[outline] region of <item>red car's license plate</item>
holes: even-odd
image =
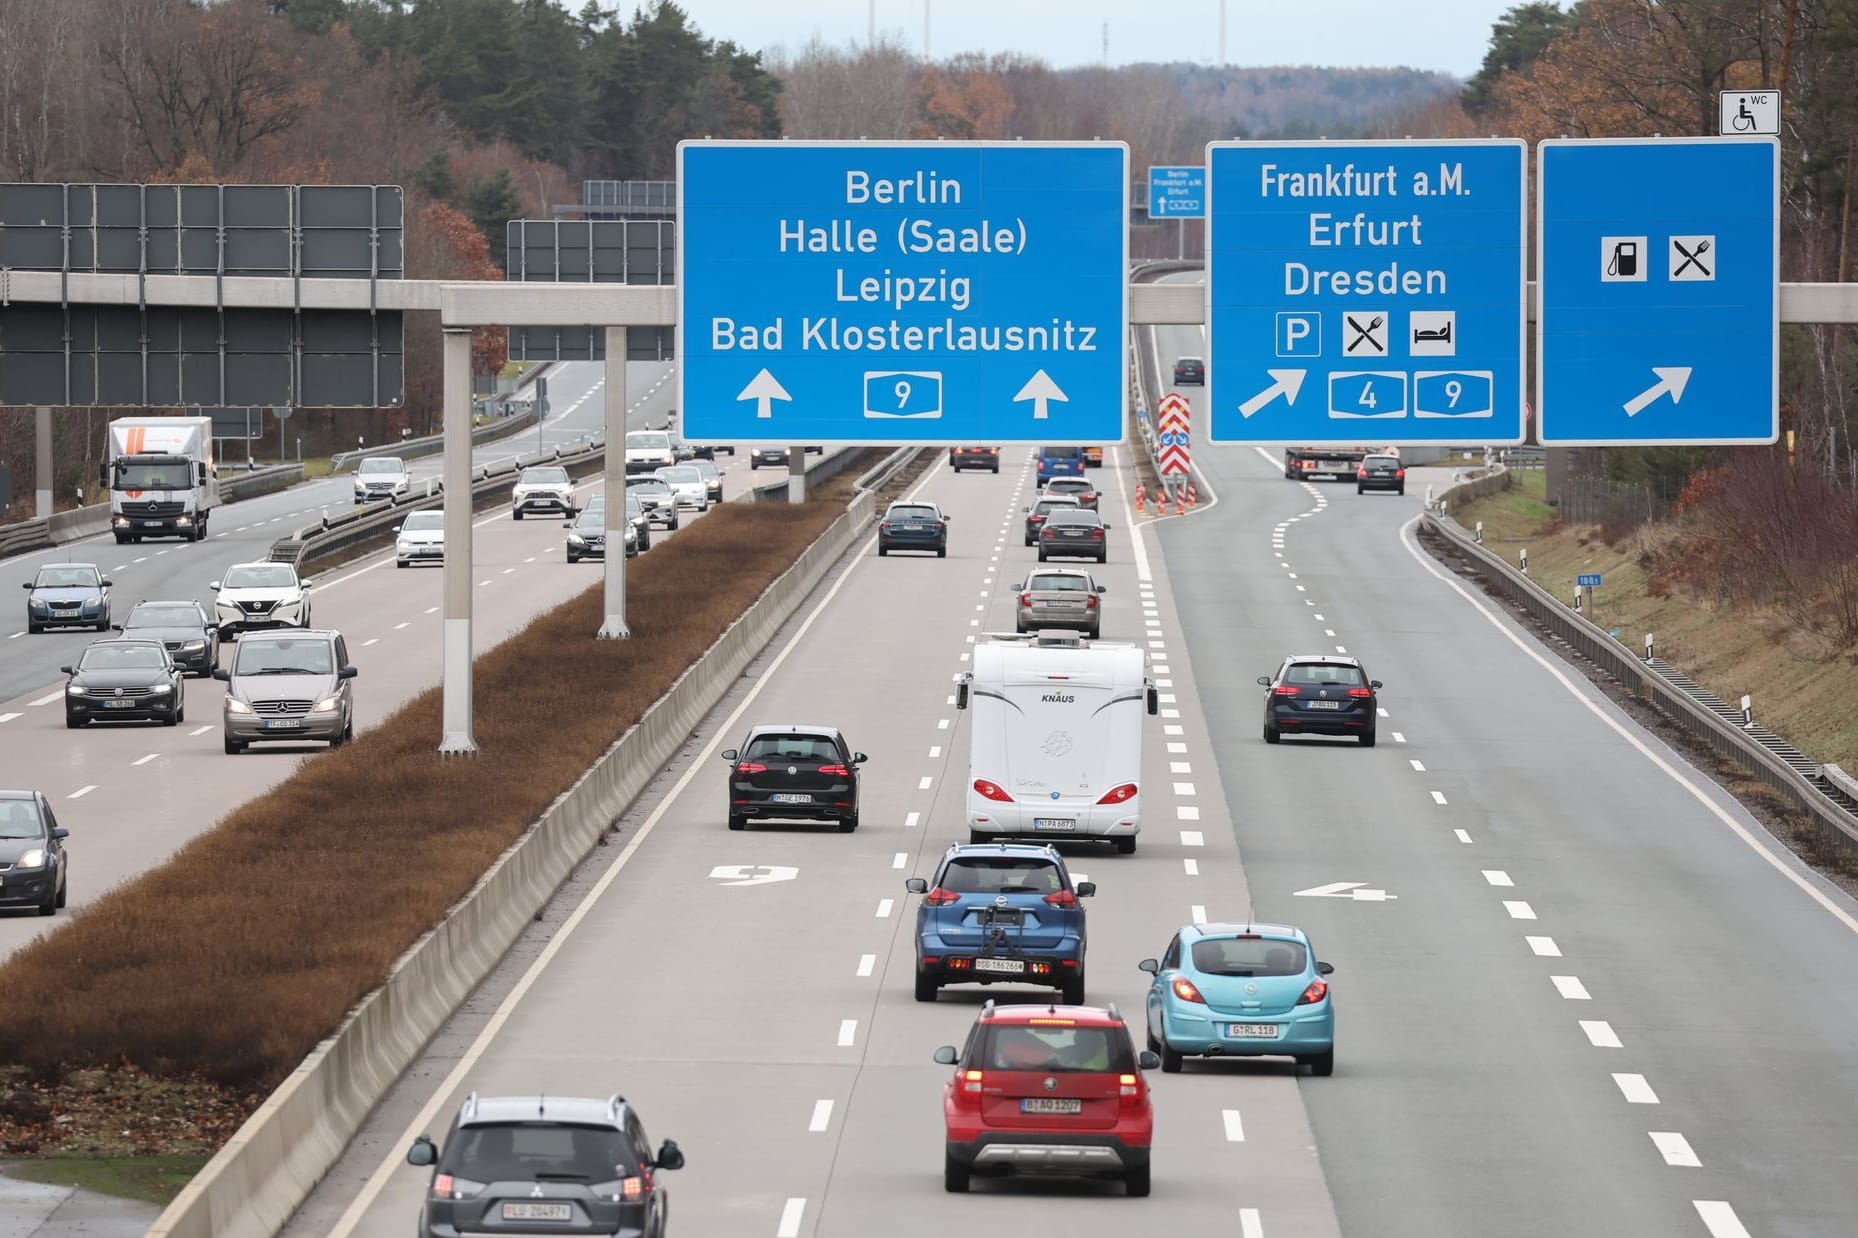
[[[1021,1100],[1021,1113],[1066,1114],[1081,1114],[1082,1099],[1066,1098],[1028,1097]]]

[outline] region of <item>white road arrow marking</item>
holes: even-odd
[[[1044,370],[1040,368],[1013,398],[1014,402],[1033,401],[1034,419],[1047,419],[1049,400],[1068,402],[1068,398]]]
[[[1272,385],[1239,406],[1241,416],[1249,418],[1282,394],[1287,405],[1293,405],[1306,375],[1305,370],[1267,370],[1267,374],[1273,379]]]
[[[762,368],[737,397],[738,401],[757,400],[757,416],[761,418],[771,417],[770,404],[772,400],[792,401],[792,397],[767,369]]]
[[[1350,898],[1359,901],[1392,901],[1398,897],[1380,889],[1364,888],[1366,883],[1345,881],[1331,883],[1294,892],[1294,896],[1317,897]]]
[[[711,878],[730,886],[752,886],[794,880],[798,871],[797,867],[750,865],[721,865],[713,868],[709,874]]]
[[[1652,372],[1658,377],[1659,381],[1624,404],[1623,408],[1628,416],[1634,416],[1662,396],[1668,393],[1674,406],[1679,403],[1692,373],[1692,367],[1652,367]]]

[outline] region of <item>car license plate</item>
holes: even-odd
[[[1023,960],[1013,959],[983,958],[977,958],[973,964],[976,971],[1019,974],[1024,972],[1025,964]]]
[[[1076,828],[1076,819],[1035,818],[1033,822],[1035,830],[1072,831]]]
[[[925,530],[925,525],[918,523],[906,523],[901,526],[902,531],[913,532],[920,532]]]
[[[1081,1114],[1082,1099],[1070,1098],[1026,1097],[1021,1100],[1021,1113],[1068,1114]]]
[[[813,802],[812,794],[786,793],[771,795],[771,801],[780,804],[808,804]]]
[[[1075,601],[1063,600],[1059,600],[1046,603],[1046,605],[1056,609],[1080,609],[1081,603]]]
[[[138,703],[133,700],[126,700],[111,699],[104,701],[105,708],[120,709],[132,708]]]
[[[263,728],[267,730],[288,730],[300,728],[303,724],[300,720],[292,719],[272,719],[264,721]]]
[[[1226,1034],[1233,1038],[1252,1038],[1275,1039],[1279,1036],[1279,1026],[1274,1024],[1252,1024],[1238,1023],[1227,1025]]]
[[[519,1203],[505,1202],[502,1207],[502,1218],[508,1220],[570,1221],[572,1217],[571,1206],[566,1203]]]
[[[1313,709],[1340,709],[1341,702],[1337,701],[1322,700],[1306,701],[1306,707]]]

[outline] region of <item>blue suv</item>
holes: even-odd
[[[925,895],[918,909],[915,999],[933,1003],[942,985],[958,983],[1025,983],[1060,990],[1064,1004],[1082,1005],[1085,992],[1086,915],[1079,900],[1095,894],[1094,882],[1073,883],[1060,854],[1049,845],[990,843],[951,846],[940,861],[933,882],[911,877],[905,884],[908,892]]]

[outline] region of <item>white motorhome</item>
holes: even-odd
[[[1132,643],[1087,640],[1075,633],[1044,631],[1025,636],[994,634],[974,648],[974,670],[958,682],[957,706],[972,711],[966,811],[972,842],[1005,837],[1088,838],[1111,842],[1124,854],[1135,852],[1139,829],[1143,717],[1157,713],[1158,699],[1143,649]]]
[[[103,483],[110,491],[111,525],[117,543],[140,542],[145,537],[173,537],[196,541],[206,538],[209,515],[219,499],[214,459],[211,417],[147,417],[117,419],[109,424],[110,457],[103,465]]]

